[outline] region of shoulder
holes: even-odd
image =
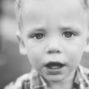
[[[79,89],[82,89],[83,86],[84,88],[85,89],[89,89],[89,69],[80,65],[78,68],[78,72],[79,76],[78,77],[79,85],[82,85],[80,87],[82,88]]]
[[[81,66],[82,69],[84,74],[87,75],[89,75],[89,68],[87,68],[83,66]]]
[[[89,68],[87,68],[83,67],[83,72],[89,82]]]
[[[81,66],[80,67],[80,73],[84,81],[85,85],[87,85],[88,89],[89,89],[89,69],[85,67]]]
[[[28,73],[26,74],[25,74],[16,79],[16,81],[12,82],[6,86],[5,87],[4,89],[21,89],[22,85],[23,82],[29,80],[29,82],[32,76],[32,73]]]

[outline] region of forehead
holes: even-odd
[[[84,22],[85,24],[87,17],[86,19],[87,15],[84,10],[81,4],[80,0],[23,0],[22,16],[23,22],[29,22],[29,24],[38,23],[46,22],[47,23],[53,23],[51,22],[56,23],[73,22],[73,24],[77,22],[82,24],[85,25]]]

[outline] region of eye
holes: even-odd
[[[67,37],[65,38],[70,38],[75,35],[73,32],[67,31],[68,32],[63,32],[63,36]]]
[[[30,38],[41,39],[45,36],[43,33],[35,33],[31,35],[30,34]]]

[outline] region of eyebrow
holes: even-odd
[[[81,28],[78,26],[79,27],[73,26],[67,26],[59,28],[63,31],[75,31],[80,32]]]
[[[38,32],[46,32],[45,29],[47,29],[43,26],[34,26],[30,28],[28,28],[28,35],[29,33]]]
[[[45,32],[45,29],[47,28],[41,27],[34,27],[36,28],[31,28],[33,29],[32,32],[36,31],[41,32]]]

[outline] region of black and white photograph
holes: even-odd
[[[0,89],[89,89],[89,0],[0,0]]]

